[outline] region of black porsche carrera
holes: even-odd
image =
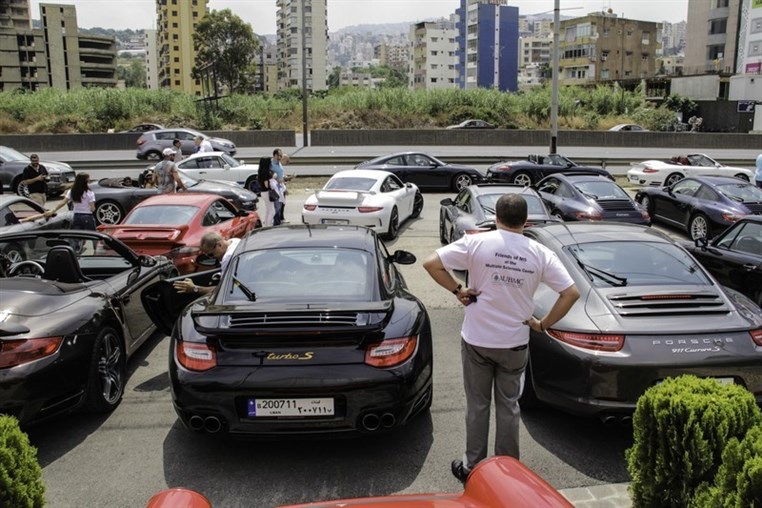
[[[395,264],[412,264],[416,257],[402,250],[390,255],[373,230],[359,226],[293,225],[256,230],[241,241],[214,290],[201,298],[194,294],[177,294],[169,280],[152,285],[143,295],[144,307],[159,328],[171,336],[169,370],[174,408],[185,426],[197,432],[262,436],[285,435],[354,435],[395,430],[430,407],[432,400],[432,337],[429,317],[421,301],[411,294]],[[208,283],[214,271],[189,275],[197,285]]]
[[[126,361],[151,335],[156,328],[142,309],[140,295],[149,284],[177,274],[173,264],[168,258],[139,256],[121,242],[99,232],[72,230],[39,230],[35,231],[0,235],[0,252],[10,248],[24,258],[15,262],[4,259],[0,290],[0,413],[14,415],[24,425],[82,407],[95,412],[112,411],[121,401],[126,381]]]
[[[532,154],[526,160],[497,162],[487,169],[486,178],[488,182],[501,183],[511,183],[519,185],[535,185],[543,178],[549,175],[567,172],[597,174],[614,181],[614,177],[609,172],[602,168],[587,166],[581,166],[561,154],[552,154],[545,156]]]

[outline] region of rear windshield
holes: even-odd
[[[762,201],[762,189],[756,187],[745,182],[735,183],[721,184],[717,186],[720,191],[729,198],[739,202]]]
[[[355,177],[342,177],[338,178],[332,178],[323,189],[330,190],[349,190],[366,191],[371,189],[376,182],[375,179]]]
[[[604,181],[584,181],[575,183],[574,186],[581,192],[586,195],[591,196],[595,199],[629,199],[629,195],[618,186],[610,182]]]
[[[158,205],[156,206],[148,206],[135,208],[125,219],[123,224],[134,225],[152,224],[173,225],[178,225],[187,224],[199,210],[197,207],[185,205]]]
[[[521,194],[527,203],[528,211],[528,215],[545,215],[546,213],[540,198],[531,194]],[[487,194],[478,196],[478,200],[480,204],[485,210],[486,213],[494,214],[497,201],[503,194]]]
[[[256,295],[256,300],[275,300],[300,302],[311,301],[369,301],[374,293],[376,268],[369,253],[359,250],[327,248],[262,250],[243,253],[237,258],[233,270],[227,272],[229,277],[233,276],[249,290]],[[225,297],[225,304],[248,299],[243,291],[229,279],[225,286],[232,289]]]
[[[578,266],[592,281],[595,287],[654,285],[704,285],[711,284],[698,265],[688,254],[675,245],[662,243],[622,241],[586,243],[568,246],[564,249],[568,255],[579,262]]]

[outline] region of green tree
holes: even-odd
[[[331,89],[338,88],[340,85],[341,66],[335,66],[332,71],[328,78],[328,88]]]
[[[217,77],[222,83],[229,93],[248,93],[253,85],[256,69],[256,60],[259,44],[251,26],[236,15],[229,8],[219,11],[213,11],[209,13],[200,20],[193,35],[196,58],[193,75],[196,79],[203,79],[200,69],[208,65],[215,65]]]
[[[117,69],[117,78],[125,81],[125,86],[135,88],[146,88],[146,79],[145,68],[142,60],[135,59],[130,62],[129,65],[120,65]]]

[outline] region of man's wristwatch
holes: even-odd
[[[450,292],[455,295],[458,295],[460,290],[462,289],[462,284],[458,284],[458,286]]]
[[[199,293],[199,286],[194,285],[192,291],[194,293]]]

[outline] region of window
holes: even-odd
[[[609,77],[609,70],[607,69],[602,69],[600,75],[601,79],[608,79]]]
[[[650,34],[651,33],[644,31],[641,36],[641,44],[646,45],[650,44]]]
[[[723,34],[727,32],[727,19],[717,19],[709,21],[709,32],[708,30],[709,35],[719,34]]]

